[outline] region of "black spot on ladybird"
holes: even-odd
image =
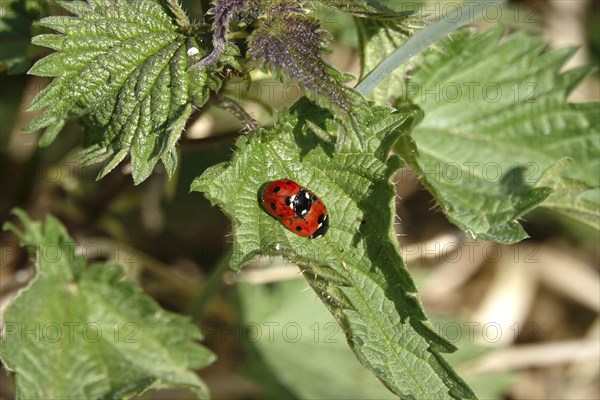
[[[275,203],[270,203],[270,206],[272,210],[276,210],[276,206]]]
[[[291,202],[291,197],[289,196],[285,198],[285,204],[289,206]]]
[[[273,190],[274,193],[277,193],[281,188],[280,186],[276,186]]]
[[[303,229],[299,226],[298,226],[294,229],[299,232]]]
[[[289,185],[293,182],[289,181],[288,181],[287,180],[286,185]]]

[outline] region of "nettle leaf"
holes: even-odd
[[[429,324],[418,300],[415,287],[401,259],[393,227],[395,190],[390,181],[392,174],[401,166],[398,157],[388,157],[391,146],[413,123],[420,114],[414,110],[393,113],[388,107],[372,106],[372,114],[357,114],[357,122],[362,133],[362,141],[352,131],[335,153],[335,145],[319,140],[313,132],[316,126],[334,136],[342,128],[339,123],[305,100],[290,111],[282,111],[279,121],[272,129],[259,131],[250,137],[240,138],[237,143],[238,150],[230,162],[212,167],[193,182],[192,190],[204,192],[213,204],[218,204],[233,221],[234,230],[233,239],[232,268],[239,269],[248,261],[260,254],[280,252],[302,266],[306,278],[343,328],[350,346],[361,363],[371,370],[391,391],[404,398],[425,399],[454,397],[459,398],[473,398],[473,393],[444,360],[440,353],[453,351],[454,347],[436,334]],[[259,207],[260,192],[267,182],[287,177],[314,191],[326,204],[330,218],[330,229],[324,237],[312,240],[293,234]]]
[[[105,175],[129,154],[133,169],[133,179],[136,184],[146,179],[159,159],[168,164],[168,172],[173,171],[174,147],[181,134],[182,123],[190,114],[193,106],[201,106],[206,102],[210,89],[216,90],[220,83],[209,75],[206,68],[187,69],[207,52],[193,35],[188,37],[189,25],[180,29],[160,0],[90,0],[60,3],[76,16],[70,17],[61,16],[44,18],[39,23],[59,33],[40,35],[33,39],[34,44],[58,50],[37,62],[30,70],[30,74],[55,78],[33,101],[30,110],[46,109],[44,113],[29,124],[24,130],[31,131],[46,128],[39,143],[46,146],[53,141],[68,117],[86,117],[95,130],[93,140],[81,154],[83,164],[106,162],[106,166],[101,172],[99,178]]]
[[[31,221],[22,210],[14,210],[24,227],[23,232],[11,223],[4,224],[4,229],[11,230],[19,236],[22,244],[31,248],[35,258],[37,277],[27,289],[23,290],[5,312],[0,356],[5,366],[15,374],[17,399],[52,398],[77,399],[108,398],[121,398],[141,393],[149,388],[172,387],[185,387],[201,398],[208,398],[207,387],[192,370],[208,366],[216,358],[209,350],[197,343],[201,336],[197,327],[184,317],[162,310],[158,304],[141,292],[137,286],[122,280],[124,271],[118,266],[102,264],[86,265],[86,260],[75,252],[76,243],[69,236],[60,222],[49,215],[43,224]]]
[[[555,164],[545,171],[540,180],[536,183],[536,187],[551,187],[554,191],[544,202],[542,206],[553,210],[594,228],[600,230],[600,187],[592,187],[580,180],[566,177],[562,175],[564,172],[574,160],[570,159],[563,159]]]
[[[598,104],[570,104],[566,102],[567,96],[589,72],[589,68],[580,68],[560,74],[560,70],[574,49],[561,49],[544,52],[545,40],[522,33],[513,34],[501,43],[502,29],[496,29],[475,35],[464,30],[443,41],[438,48],[428,53],[425,62],[414,75],[406,89],[409,99],[424,110],[425,117],[412,133],[413,144],[408,139],[395,147],[421,175],[423,182],[433,194],[450,220],[471,236],[504,243],[513,243],[528,237],[517,221],[525,213],[543,203],[551,193],[551,188],[536,185],[542,173],[563,157],[569,157],[575,160],[562,171],[561,176],[578,180],[592,188],[599,186],[600,152]],[[561,189],[553,197],[553,202],[569,203],[568,197],[577,196],[571,190],[569,195]]]
[[[329,38],[325,32],[319,28],[319,23],[299,10],[297,12],[289,11],[271,12],[261,20],[249,39],[249,54],[252,59],[261,64],[266,65],[277,78],[297,80],[306,91],[307,97],[320,106],[350,114],[352,109],[363,104],[362,96],[342,84],[353,78],[342,73],[322,59],[320,53],[329,49]]]

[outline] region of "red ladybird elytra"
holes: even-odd
[[[308,212],[305,217],[296,217],[284,219],[281,220],[284,225],[291,231],[301,236],[313,238],[317,238],[323,236],[327,231],[329,227],[329,220],[325,206],[320,200],[316,201],[313,201],[311,209]]]
[[[277,219],[296,217],[301,217],[305,215],[311,207],[312,201],[311,193],[293,181],[288,179],[282,179],[272,182],[266,186],[262,194],[262,199],[263,205],[266,211]]]
[[[301,236],[313,238],[316,238],[324,235],[328,229],[328,218],[326,208],[318,196],[314,195],[311,191],[302,187],[295,182],[289,179],[280,179],[268,184],[263,191],[262,198],[263,205],[265,209],[269,214],[278,219],[291,231]]]

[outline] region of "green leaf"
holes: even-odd
[[[123,280],[123,270],[115,265],[98,264],[86,265],[84,258],[75,252],[76,243],[68,235],[58,220],[49,215],[43,224],[31,221],[23,211],[18,209],[14,211],[24,226],[23,232],[9,222],[3,228],[13,231],[33,252],[38,273],[32,284],[19,295],[4,313],[4,327],[0,356],[5,366],[15,374],[17,399],[52,398],[120,398],[140,393],[149,388],[180,386],[187,388],[201,398],[209,397],[206,386],[191,369],[198,369],[206,366],[214,360],[214,354],[196,342],[201,337],[198,328],[185,318],[163,310],[150,298],[142,294],[137,286]]]
[[[458,32],[426,56],[426,61],[416,73],[406,88],[410,100],[424,109],[425,117],[412,133],[412,141],[405,140],[395,148],[421,175],[423,182],[434,195],[448,219],[472,236],[504,243],[516,242],[528,236],[517,221],[523,214],[540,205],[552,191],[536,184],[542,173],[560,159],[570,157],[575,160],[562,174],[566,177],[579,180],[591,187],[599,187],[600,152],[598,104],[568,104],[565,98],[588,72],[589,68],[581,68],[561,74],[560,70],[574,49],[560,49],[543,53],[545,41],[520,33],[514,34],[499,44],[503,30],[495,29],[475,35],[465,31]],[[569,201],[563,196],[561,201]]]
[[[536,185],[539,187],[549,187],[553,188],[553,192],[544,202],[542,206],[563,214],[600,231],[600,187],[593,188],[579,180],[566,177],[561,174],[573,163],[573,159],[563,159],[546,170]]]
[[[388,157],[391,146],[420,114],[415,110],[393,113],[388,107],[372,106],[372,114],[362,114],[355,116],[362,135],[362,141],[351,131],[335,153],[334,145],[321,141],[312,133],[306,118],[334,136],[342,128],[332,117],[303,101],[290,112],[283,111],[277,124],[270,130],[262,130],[250,137],[239,138],[237,145],[238,149],[231,162],[212,167],[193,183],[192,190],[204,192],[213,204],[219,204],[234,223],[232,267],[236,269],[259,254],[280,252],[302,266],[307,280],[341,325],[357,358],[396,394],[404,398],[425,399],[449,397],[473,398],[472,392],[443,359],[439,353],[453,351],[453,347],[433,332],[419,303],[414,285],[398,252],[397,240],[392,227],[395,194],[390,178],[400,165],[398,157]],[[330,219],[330,229],[324,237],[310,240],[294,234],[260,208],[258,200],[264,183],[287,177],[314,191],[326,204]]]
[[[244,372],[261,384],[264,398],[337,399],[375,399],[379,400],[396,398],[375,377],[358,362],[346,344],[343,332],[327,310],[321,303],[316,301],[314,292],[306,291],[307,283],[302,278],[290,281],[267,285],[238,284],[242,323],[247,330],[242,336],[247,344],[249,354],[245,361]]]
[[[34,64],[29,73],[40,76],[54,77],[50,85],[38,95],[30,106],[30,110],[47,109],[24,129],[30,131],[47,128],[40,145],[49,145],[68,117],[85,117],[95,129],[94,139],[80,155],[83,164],[107,162],[100,177],[111,171],[128,153],[131,158],[134,183],[139,183],[148,177],[156,163],[162,160],[170,174],[174,168],[174,147],[182,131],[181,117],[189,114],[191,106],[201,106],[206,102],[210,89],[217,89],[220,83],[209,75],[206,68],[187,69],[207,52],[193,35],[188,36],[189,25],[180,29],[160,0],[142,0],[133,2],[126,0],[91,0],[87,3],[82,1],[67,2],[62,5],[78,16],[74,17],[49,17],[41,20],[40,24],[59,32],[55,34],[37,36],[32,42],[58,50]]]
[[[481,339],[486,337],[479,324],[466,321],[462,321],[455,316],[432,316],[432,322],[435,328],[442,336],[447,338],[458,347],[458,351],[448,355],[448,359],[454,367],[458,369],[474,391],[479,399],[502,399],[520,378],[519,371],[505,371],[479,372],[473,369],[473,365],[479,362],[485,357],[497,351],[501,351],[500,346],[491,346],[485,343],[479,343]]]

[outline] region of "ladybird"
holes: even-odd
[[[270,183],[265,187],[262,193],[262,201],[264,209],[271,215],[280,220],[291,231],[301,236],[305,237],[316,238],[322,236],[327,232],[329,225],[328,217],[326,208],[321,199],[309,190],[302,187],[295,182],[289,179],[281,179]]]
[[[263,205],[266,211],[277,219],[281,219],[295,217],[304,217],[309,211],[312,205],[314,195],[308,190],[303,188],[294,181],[287,179],[282,179],[272,182],[266,186],[262,194],[262,199]]]
[[[329,227],[329,220],[325,206],[320,200],[312,202],[312,206],[305,217],[295,217],[283,219],[281,221],[289,230],[303,237],[317,238],[323,236],[327,231]]]

